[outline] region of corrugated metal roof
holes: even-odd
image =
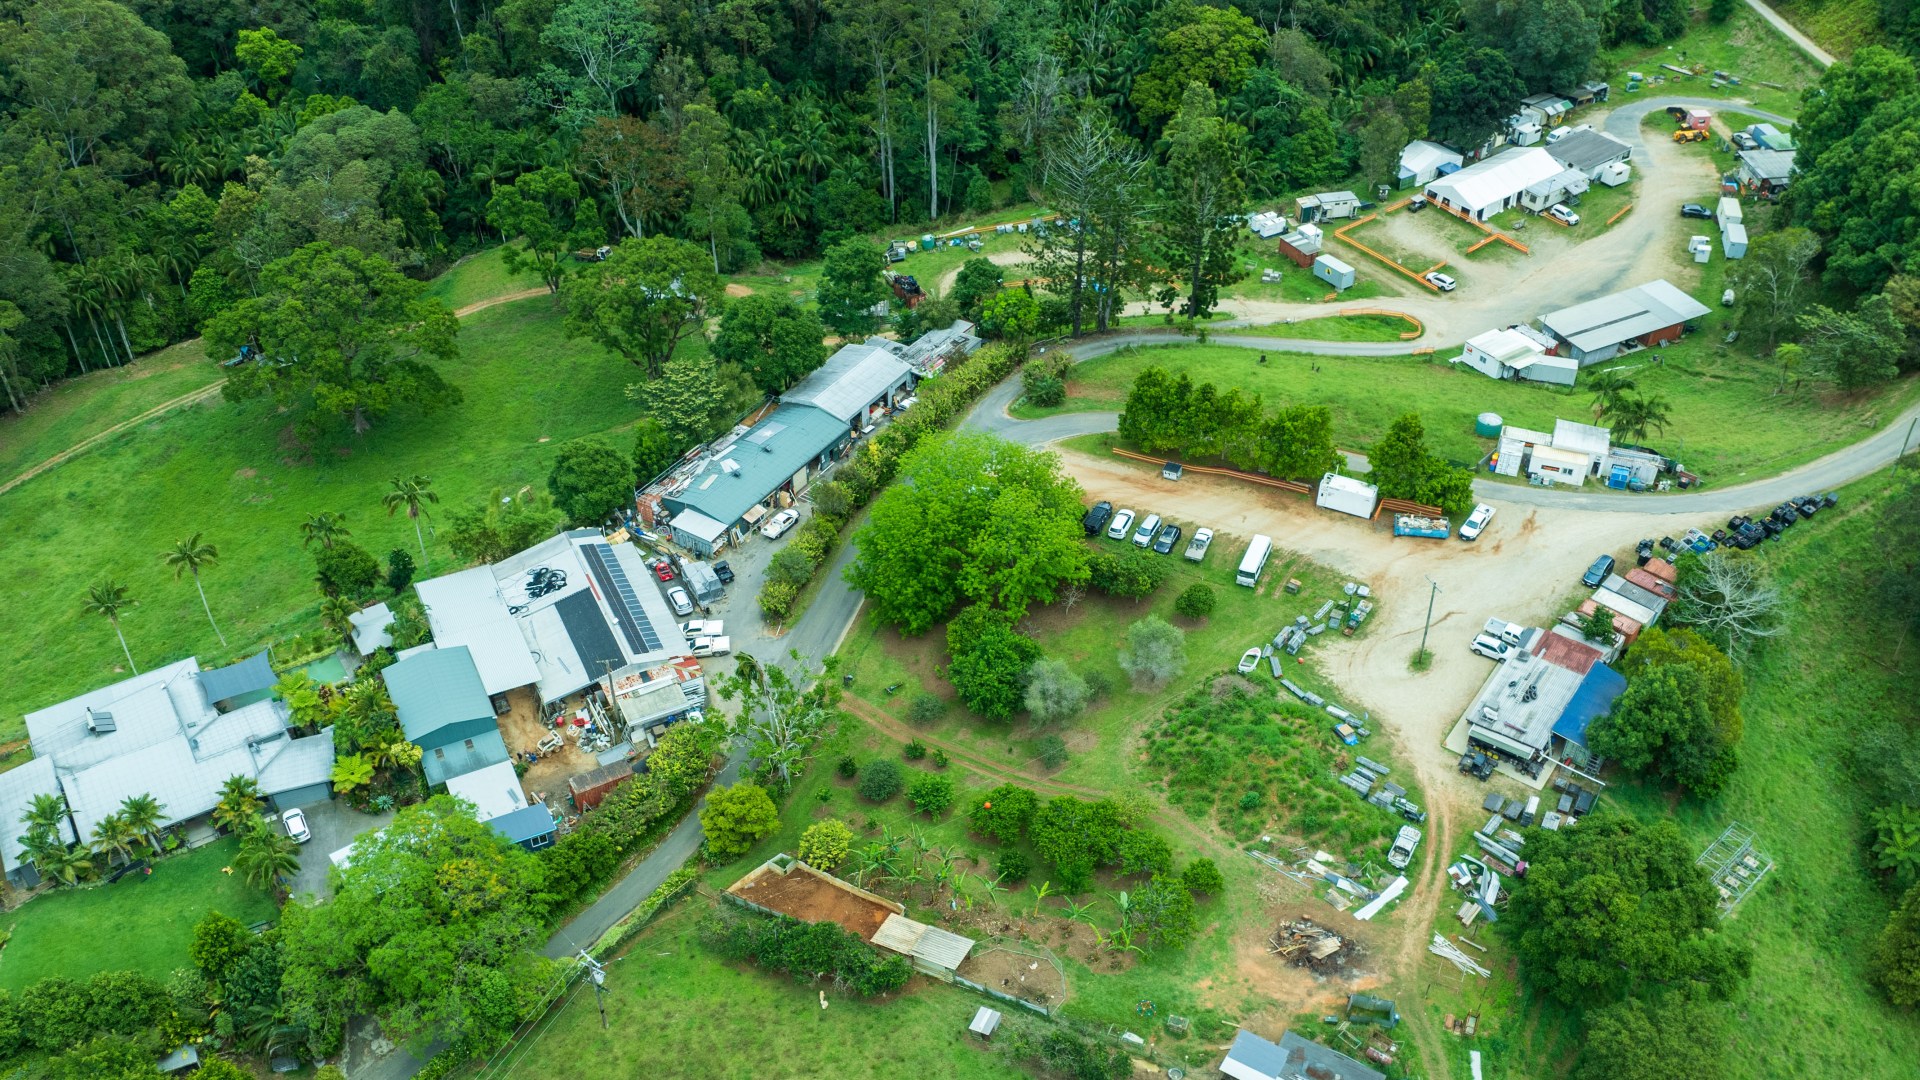
[[[543,804],[536,804],[491,820],[486,823],[496,832],[512,843],[519,843],[553,833],[556,827],[551,813]]]
[[[406,738],[417,743],[445,726],[482,718],[493,719],[494,713],[472,655],[466,646],[440,647],[401,660],[381,671]]]
[[[928,926],[898,914],[889,914],[869,939],[872,945],[905,955],[913,955],[923,937],[929,930]]]
[[[22,819],[32,804],[35,796],[45,794],[60,795],[52,759],[37,756],[0,775],[0,826],[0,859],[7,870],[17,869],[21,864],[22,848],[19,837],[25,830]],[[58,831],[61,839],[71,842],[78,839],[72,832],[70,824],[63,819]]]
[[[781,395],[782,403],[813,406],[826,412],[845,424],[850,423],[871,403],[912,376],[912,369],[907,363],[887,350],[864,344],[849,344],[843,346],[821,366]],[[756,432],[750,432],[741,442],[752,443]],[[763,431],[768,424],[764,420],[755,430]]]
[[[1275,1075],[1308,1077],[1314,1080],[1385,1080],[1384,1074],[1336,1050],[1304,1038],[1289,1030],[1283,1036],[1279,1046],[1286,1057],[1281,1072]]]
[[[504,741],[499,731],[495,729],[475,736],[471,739],[452,742],[425,752],[422,759],[423,768],[430,783],[443,783],[452,778],[510,760]]]
[[[530,805],[511,761],[493,764],[471,772],[451,777],[446,781],[448,794],[475,805],[477,819],[484,823],[525,808]]]
[[[849,426],[830,413],[810,405],[782,404],[761,420],[749,434],[776,424],[781,429],[761,444],[751,444],[744,438],[703,466],[683,491],[663,497],[663,502],[677,513],[691,508],[712,519],[731,525],[849,433]]]
[[[947,970],[957,969],[977,943],[973,940],[936,927],[928,926],[913,951],[914,956],[932,965]]]
[[[1740,163],[1750,174],[1761,180],[1777,180],[1790,178],[1794,167],[1795,152],[1765,149],[1741,151],[1737,156]]]
[[[425,609],[434,640],[441,648],[462,647],[469,649],[487,695],[538,682],[540,675],[519,628],[509,613],[492,568],[481,566],[417,583],[415,587]]]
[[[1611,445],[1611,434],[1610,429],[1563,419],[1556,419],[1552,441],[1554,448],[1596,455],[1606,455]]]
[[[1586,129],[1568,134],[1545,148],[1552,157],[1568,168],[1588,174],[1610,162],[1630,157],[1631,149],[1626,143],[1598,130]]]
[[[204,692],[209,702],[220,702],[274,686],[277,680],[266,651],[262,651],[247,659],[223,668],[200,672],[199,678]]]
[[[1277,1080],[1284,1074],[1286,1056],[1279,1046],[1243,1028],[1237,1034],[1219,1068],[1221,1072],[1238,1080]]]
[[[269,795],[330,781],[335,759],[332,727],[327,727],[319,734],[303,738],[279,740],[257,744],[254,749],[260,785]]]
[[[675,530],[696,538],[709,544],[715,543],[723,537],[728,526],[708,516],[696,509],[689,508],[675,515],[672,519],[671,526]]]
[[[1590,351],[1618,344],[1708,314],[1708,308],[1665,280],[1656,280],[1636,287],[1544,315],[1539,320],[1548,329],[1581,351]]]
[[[349,615],[349,621],[353,628],[354,647],[363,657],[382,647],[389,647],[393,644],[389,630],[396,618],[388,605],[383,602]]]

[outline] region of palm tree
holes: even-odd
[[[42,832],[49,836],[60,836],[67,821],[67,807],[61,794],[43,793],[34,796],[30,805],[22,815],[20,821],[27,826],[29,834]]]
[[[418,474],[405,478],[395,476],[390,480],[391,490],[384,495],[382,501],[390,517],[403,506],[406,510],[408,517],[413,520],[421,552],[423,570],[427,566],[428,558],[419,519],[424,504],[437,504],[439,497],[431,488],[432,481],[428,477]]]
[[[164,805],[149,794],[125,797],[118,814],[135,832],[144,837],[155,855],[162,851],[158,834],[164,823]]]
[[[303,548],[317,541],[325,548],[331,548],[335,540],[349,536],[351,531],[345,526],[345,517],[343,513],[324,512],[310,516],[300,526],[303,539]]]
[[[36,865],[41,872],[69,885],[73,885],[82,877],[90,876],[94,868],[91,852],[82,847],[69,847],[56,841],[54,846],[43,852],[42,859],[36,859]]]
[[[109,578],[104,578],[90,586],[84,606],[85,612],[103,615],[110,621],[122,645],[128,663],[134,674],[139,674],[139,670],[132,657],[119,624],[119,618],[122,611],[135,605],[137,601],[131,600],[127,587]]]
[[[360,604],[342,596],[328,596],[322,602],[319,614],[324,626],[338,634],[351,646],[354,628],[349,616],[360,611]]]
[[[216,545],[201,542],[202,533],[197,531],[188,538],[178,542],[169,550],[162,554],[163,561],[174,570],[177,581],[185,573],[191,573],[210,624],[224,647],[227,642],[212,616],[201,579],[201,570],[216,564],[220,556]]]
[[[130,844],[139,835],[119,813],[113,813],[98,820],[91,832],[89,844],[94,853],[108,855],[109,866],[113,865],[113,856],[117,854],[127,861],[131,861]]]
[[[248,823],[256,820],[258,809],[262,801],[262,794],[257,782],[253,778],[242,775],[233,775],[222,785],[220,800],[213,813],[215,824],[237,832]]]
[[[1670,417],[1670,407],[1663,397],[1645,397],[1623,398],[1609,412],[1614,427],[1623,433],[1637,439],[1644,439],[1650,429],[1663,432]]]
[[[1636,384],[1623,368],[1611,368],[1597,371],[1587,379],[1586,387],[1594,395],[1591,405],[1595,419],[1599,420],[1618,407],[1625,394],[1633,390]]]
[[[255,819],[233,860],[247,882],[260,888],[273,888],[282,876],[297,872],[299,865],[296,843],[281,831],[267,826],[265,822]]]
[[[61,864],[69,846],[50,831],[34,830],[19,838],[24,859],[50,875],[53,867]]]

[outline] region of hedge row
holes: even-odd
[[[656,889],[635,909],[616,923],[591,949],[596,958],[604,961],[653,920],[664,909],[687,892],[698,878],[698,870],[690,866],[685,866],[668,875]]]
[[[901,458],[923,438],[959,420],[981,396],[1019,368],[1026,358],[1026,347],[994,343],[951,365],[940,375],[919,385],[915,408],[899,416],[853,452],[837,469],[834,485],[846,494],[843,502],[835,491],[832,501],[846,507],[836,514],[815,492],[816,513],[793,542],[773,559],[758,599],[763,616],[777,622],[788,617],[800,593],[832,552],[844,523],[891,482]],[[800,547],[797,557],[786,554]]]

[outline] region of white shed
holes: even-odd
[[[1464,159],[1462,155],[1439,143],[1428,140],[1415,140],[1405,147],[1400,157],[1396,186],[1402,188],[1427,184],[1438,177],[1443,166],[1451,165],[1457,168],[1464,166]]]
[[[1722,232],[1722,243],[1723,255],[1729,259],[1742,259],[1747,251],[1747,234],[1743,224],[1736,221],[1724,224]]]
[[[1722,196],[1718,202],[1716,216],[1723,231],[1729,223],[1743,223],[1743,213],[1742,206],[1737,198],[1730,196]]]
[[[1599,170],[1596,178],[1598,182],[1610,187],[1616,187],[1627,182],[1631,177],[1631,167],[1626,161],[1609,163]]]

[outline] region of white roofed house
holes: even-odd
[[[1569,359],[1549,354],[1550,342],[1523,326],[1485,331],[1465,343],[1462,354],[1449,362],[1462,364],[1496,379],[1520,379],[1569,386],[1574,385],[1578,365]]]
[[[0,812],[14,815],[0,830],[0,851],[10,879],[38,878],[24,867],[14,822],[36,794],[61,794],[70,810],[70,839],[85,839],[99,821],[117,812],[127,797],[150,796],[162,805],[162,827],[191,823],[214,810],[225,782],[236,775],[255,780],[272,805],[281,809],[327,800],[334,759],[332,728],[301,737],[291,728],[285,703],[259,694],[274,685],[274,674],[263,654],[226,668],[206,671],[191,657],[28,714],[25,719],[34,760],[0,776]],[[251,702],[224,710],[218,704],[246,698]]]
[[[1405,188],[1424,185],[1438,178],[1443,168],[1450,166],[1456,170],[1465,164],[1461,154],[1439,143],[1428,140],[1415,140],[1407,145],[1402,152],[1396,177],[1396,187]]]
[[[1426,186],[1425,193],[1429,201],[1483,223],[1490,217],[1522,203],[1523,196],[1535,185],[1556,180],[1566,169],[1541,147],[1509,148],[1469,167],[1437,178]]]

